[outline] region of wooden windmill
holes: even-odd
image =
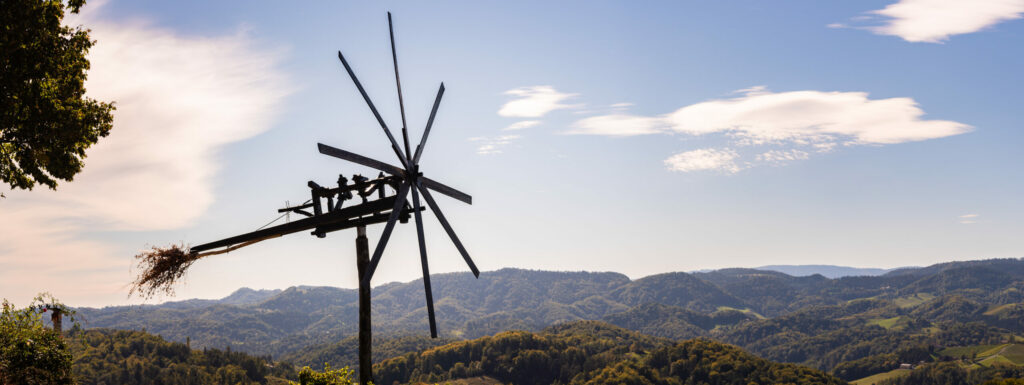
[[[189,263],[203,256],[223,253],[264,240],[311,229],[313,234],[321,239],[331,232],[357,227],[357,265],[360,278],[360,382],[369,383],[371,373],[370,282],[397,222],[406,223],[411,215],[415,218],[431,337],[437,338],[437,331],[422,220],[420,195],[449,236],[475,276],[479,278],[479,271],[435,200],[431,190],[471,205],[471,196],[424,176],[419,163],[445,88],[442,82],[438,91],[423,133],[415,151],[411,151],[402,95],[391,16],[388,12],[391,45],[401,117],[404,151],[390,131],[342,53],[338,52],[339,59],[387,137],[401,166],[395,166],[318,142],[319,153],[372,168],[382,172],[374,180],[356,174],[351,181],[340,175],[335,187],[324,187],[310,180],[311,199],[302,205],[282,208],[277,212],[301,214],[305,218],[208,243],[191,247],[181,259]],[[386,223],[371,259],[365,232],[365,226],[378,223]],[[354,201],[357,196],[360,200],[346,206],[347,202]],[[411,192],[412,198],[410,206],[408,198]]]

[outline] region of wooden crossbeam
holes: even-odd
[[[241,243],[268,237],[285,235],[297,232],[316,228],[320,226],[327,226],[353,220],[366,215],[375,214],[391,210],[395,203],[396,198],[392,196],[345,208],[279,225],[196,246],[190,248],[190,253],[197,253],[217,248],[230,246]]]

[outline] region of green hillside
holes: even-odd
[[[701,383],[706,384],[779,384],[842,384],[841,380],[818,371],[794,365],[773,363],[747,353],[736,347],[703,339],[697,339],[676,343],[643,335],[603,323],[582,321],[551,327],[540,333],[516,331],[447,345],[390,359],[375,365],[375,379],[382,384],[449,381],[455,379],[486,377],[505,383],[528,384],[616,384],[633,383],[666,384]]]
[[[727,269],[697,273],[668,273],[632,280],[618,273],[557,272],[508,269],[484,273],[476,280],[469,274],[443,274],[432,277],[441,340],[425,339],[426,319],[421,282],[393,283],[374,288],[375,359],[403,355],[444,344],[495,335],[510,330],[537,333],[552,325],[584,320],[600,320],[633,331],[678,342],[698,337],[732,344],[771,361],[799,364],[834,374],[849,381],[894,370],[906,352],[928,351],[927,362],[961,355],[939,353],[948,347],[1005,344],[1012,335],[1024,335],[1024,261],[1012,259],[952,263],[893,271],[884,275],[829,279],[818,275],[795,277],[776,272],[747,269]],[[327,362],[335,366],[354,365],[357,304],[353,290],[324,287],[294,287],[279,292],[244,290],[222,300],[191,300],[166,304],[81,310],[88,327],[150,330],[178,343],[190,340],[193,348],[228,348],[311,366]],[[987,367],[1016,362],[1014,348],[1009,353],[970,365]]]
[[[864,378],[850,382],[851,385],[877,385],[889,380],[908,375],[912,371],[909,369],[894,369],[894,370],[877,374]]]
[[[74,377],[79,384],[161,384],[165,385],[182,384],[254,384],[283,383],[287,379],[295,379],[295,368],[288,363],[275,363],[267,357],[256,357],[245,353],[210,349],[194,350],[185,344],[166,341],[161,337],[143,332],[104,330],[93,330],[73,332],[68,337],[68,345],[74,359],[73,367]]]

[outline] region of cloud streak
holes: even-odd
[[[645,116],[616,113],[585,118],[574,123],[568,134],[626,136],[661,134],[682,134],[694,136],[721,135],[738,147],[774,146],[783,148],[761,153],[757,160],[772,163],[806,159],[809,152],[827,152],[839,145],[883,145],[935,139],[961,134],[971,130],[970,126],[955,121],[923,119],[924,112],[912,98],[870,99],[865,92],[828,92],[807,90],[775,93],[760,86],[738,91],[742,95],[734,98],[707,101],[683,107],[675,111],[660,116]],[[675,167],[670,165],[670,169],[681,171],[701,170],[703,168]]]
[[[520,138],[520,135],[500,135],[502,136],[488,137],[474,137],[467,140],[480,143],[477,149],[477,154],[482,155],[493,155],[502,153],[504,148]]]
[[[503,129],[503,130],[507,131],[520,130],[527,128],[533,127],[542,123],[538,120],[526,120],[524,121],[520,121],[512,124]]]
[[[664,161],[667,168],[672,171],[688,172],[697,171],[718,171],[728,173],[738,173],[742,168],[734,162],[739,156],[736,152],[730,149],[722,149],[705,148],[685,152],[673,155]]]
[[[503,93],[516,98],[506,103],[499,109],[498,114],[504,117],[539,118],[554,110],[570,108],[576,107],[578,105],[563,104],[562,102],[570,98],[577,96],[578,94],[563,93],[550,86],[532,86],[518,88],[507,91]]]
[[[289,89],[276,66],[281,53],[259,49],[244,35],[213,37],[183,37],[169,31],[138,24],[121,24],[98,19],[95,8],[77,18],[69,18],[69,24],[86,23],[97,43],[89,53],[91,64],[87,86],[89,97],[117,102],[112,133],[89,150],[84,171],[57,191],[12,192],[0,205],[0,242],[4,247],[0,252],[0,291],[18,298],[28,298],[41,289],[50,290],[68,302],[118,292],[128,282],[124,274],[131,262],[126,255],[117,255],[118,245],[88,240],[83,233],[101,231],[151,231],[184,227],[202,215],[214,200],[212,179],[217,172],[217,152],[224,145],[254,136],[268,129]],[[39,282],[32,277],[72,277],[84,270],[101,272],[72,280]]]

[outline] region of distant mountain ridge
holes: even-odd
[[[892,319],[893,325],[917,319],[933,322],[978,320],[1002,327],[1015,327],[1024,305],[1024,262],[1020,258],[947,263],[924,268],[903,269],[876,276],[852,276],[830,279],[820,275],[797,277],[780,272],[754,269],[724,269],[701,273],[665,273],[632,280],[620,273],[560,272],[512,269],[484,272],[478,280],[467,272],[432,275],[439,332],[447,339],[471,339],[510,330],[538,331],[552,325],[579,320],[599,320],[660,337],[678,339],[715,335],[761,354],[776,354],[758,347],[791,344],[816,335],[802,330],[786,332],[795,340],[773,341],[725,333],[729,330],[771,330],[772,320],[823,307],[846,306],[854,301],[868,301],[858,312],[873,312],[869,319]],[[180,343],[190,339],[193,347],[230,348],[258,354],[303,356],[300,352],[354,335],[357,323],[357,293],[351,289],[303,286],[278,291],[242,289],[220,300],[191,300],[154,305],[77,309],[86,321],[84,326],[148,331]],[[421,281],[391,283],[373,289],[374,333],[382,339],[425,335],[427,328]],[[827,321],[815,328],[823,333],[848,326],[850,321]],[[803,356],[771,355],[772,359],[785,361]],[[913,314],[899,307],[921,305]],[[318,356],[330,356],[325,349]],[[998,312],[988,307],[999,306]]]
[[[898,269],[916,269],[911,267],[887,269],[877,268],[863,268],[833,265],[768,265],[766,266],[756,267],[757,270],[764,270],[780,272],[796,277],[809,276],[816,274],[832,279],[850,276],[879,276]]]

